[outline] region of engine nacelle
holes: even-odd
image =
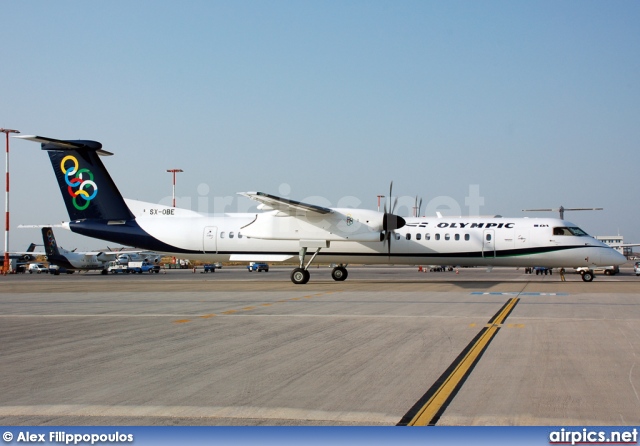
[[[305,239],[339,241],[371,242],[380,240],[380,232],[383,231],[385,214],[375,211],[355,209],[333,209],[331,213],[323,214],[308,212],[293,216],[279,211],[258,214],[253,222],[242,228],[243,235],[253,238],[275,240],[296,240]]]

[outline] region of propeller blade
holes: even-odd
[[[391,181],[389,191],[389,202],[390,206],[388,209],[386,201],[385,202],[383,220],[383,236],[381,233],[381,241],[386,242],[389,258],[391,251],[391,240],[395,235],[394,231],[405,226],[406,220],[402,217],[394,213],[396,207],[398,202],[398,196],[392,201],[392,196],[393,181]]]
[[[396,215],[392,213],[385,213],[383,216],[383,230],[386,232],[390,232],[401,228],[406,225],[406,221],[402,216]]]

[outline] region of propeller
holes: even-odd
[[[388,254],[390,258],[391,242],[392,234],[394,234],[394,231],[403,227],[406,223],[405,219],[400,216],[394,214],[395,208],[399,199],[396,197],[388,211],[387,210],[386,201],[384,207],[383,224],[384,238],[380,241],[384,241],[386,238],[387,244]],[[392,191],[393,181],[390,185],[389,199],[391,200],[392,196]]]

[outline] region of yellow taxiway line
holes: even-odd
[[[520,298],[512,298],[505,304],[500,312],[493,318],[473,345],[469,348],[467,353],[420,410],[416,414],[407,425],[412,426],[424,426],[432,424],[439,412],[464,378],[479,358],[484,350],[495,335],[506,318],[518,302]]]

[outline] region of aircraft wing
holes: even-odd
[[[45,252],[35,251],[28,251],[24,252],[10,252],[8,256],[12,259],[17,259],[25,262],[32,261],[38,256],[45,256],[46,254]],[[0,254],[0,257],[4,255]]]
[[[84,252],[78,253],[83,255],[86,257],[96,256],[97,257],[103,256],[104,257],[108,257],[111,259],[115,259],[118,253],[113,252],[98,251],[94,251],[96,252]]]
[[[259,202],[265,207],[269,209],[273,209],[291,215],[299,215],[306,212],[321,214],[328,214],[333,212],[331,209],[311,204],[300,202],[279,197],[261,192],[244,192],[238,194]]]

